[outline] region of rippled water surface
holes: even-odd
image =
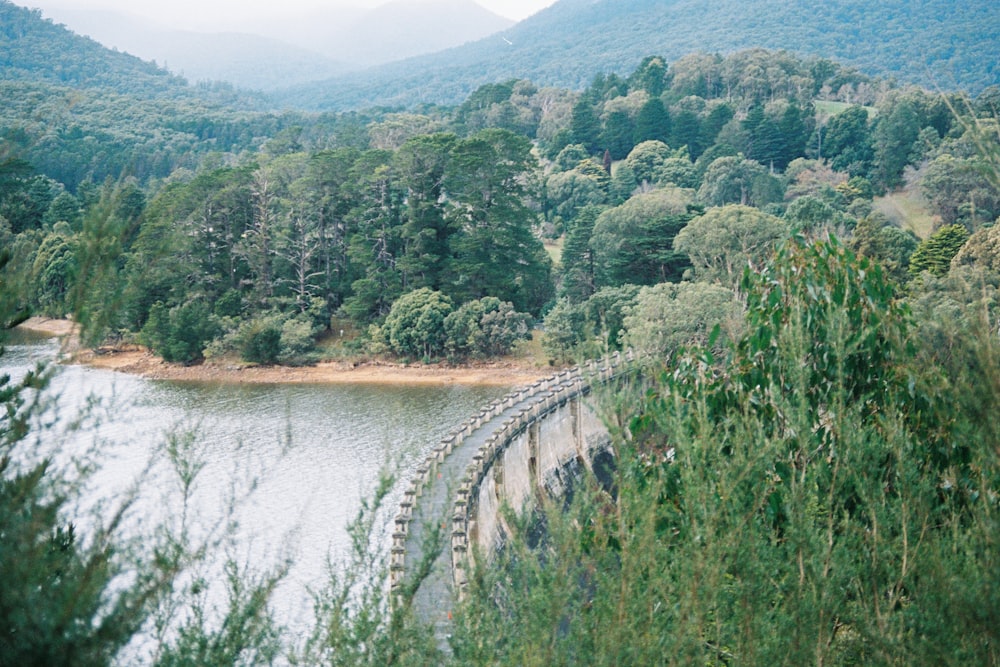
[[[395,469],[403,480],[447,430],[508,390],[499,387],[355,385],[230,385],[152,381],[107,371],[71,366],[60,368],[51,388],[57,396],[57,427],[46,431],[40,449],[61,442],[66,453],[78,454],[95,447],[101,468],[88,485],[81,511],[102,503],[112,506],[138,481],[140,499],[129,519],[136,533],[162,521],[176,525],[184,515],[196,532],[209,530],[225,518],[231,497],[241,498],[234,515],[240,526],[225,550],[243,560],[262,563],[287,553],[296,561],[275,605],[292,623],[309,615],[306,588],[322,585],[328,554],[335,558],[349,547],[345,526],[357,512],[362,498],[370,497],[382,469]],[[163,444],[171,435],[194,442],[187,459],[202,462],[187,515],[183,514],[179,481],[163,454]],[[9,341],[0,368],[17,377],[39,359],[50,359],[58,352],[54,341],[23,334]],[[80,429],[64,434],[72,417],[85,408],[91,414]]]

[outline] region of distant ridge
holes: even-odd
[[[65,9],[56,13],[56,20],[63,22],[75,33],[92,38],[104,45],[152,61],[192,82],[207,81],[225,81],[239,87],[257,90],[266,90],[323,79],[355,69],[345,63],[339,63],[317,53],[263,36],[236,32],[209,33],[160,28],[142,17],[114,11],[83,9]]]
[[[284,15],[269,21],[234,17],[232,30],[210,32],[164,28],[136,14],[98,9],[55,9],[50,18],[107,46],[153,61],[193,82],[224,81],[241,88],[266,91],[321,80],[367,67],[441,50],[473,41],[511,26],[514,22],[486,10],[472,0],[397,0],[372,9],[322,9],[303,14]]]
[[[281,91],[274,99],[281,105],[308,109],[341,110],[371,106],[411,106],[419,104],[455,104],[482,84],[523,77],[539,84],[581,89],[599,72],[629,73],[645,55],[659,54],[671,61],[694,51],[728,53],[752,47],[789,50],[800,55],[827,58],[857,67],[867,73],[945,89],[962,88],[975,92],[1000,81],[1000,3],[977,0],[830,0],[821,3],[814,0],[718,0],[562,0],[504,32],[465,46]]]
[[[6,0],[0,0],[0,81],[27,81],[73,87],[96,87],[113,88],[119,92],[145,96],[187,88],[184,78],[172,75],[155,64],[128,54],[108,49],[91,39],[74,34],[63,26],[42,18],[41,11],[22,8]]]

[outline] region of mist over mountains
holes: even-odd
[[[192,81],[224,81],[243,88],[265,91],[317,81],[364,68],[442,50],[479,39],[511,26],[513,22],[481,7],[472,0],[422,0],[414,3],[398,0],[372,9],[340,8],[288,14],[272,19],[234,19],[235,31],[207,32],[166,28],[138,15],[107,10],[55,9],[43,13],[78,34],[88,36],[107,47],[117,49],[156,63]]]
[[[975,92],[1000,81],[1000,34],[1000,3],[977,0],[886,0],[877,4],[860,0],[756,0],[750,3],[737,0],[562,0],[500,34],[450,50],[389,64],[360,73],[353,72],[319,83],[292,87],[275,96],[278,103],[297,108],[340,110],[373,105],[408,106],[421,103],[456,104],[482,84],[523,77],[539,85],[582,89],[598,73],[628,73],[648,54],[658,54],[671,61],[693,52],[726,54],[749,48],[784,49],[800,55],[827,58],[851,65],[866,73],[948,90],[962,88]]]
[[[49,17],[105,45],[153,61],[193,83],[222,81],[243,90],[265,91],[273,108],[338,111],[379,107],[407,108],[423,104],[457,104],[483,84],[525,78],[539,85],[582,90],[599,73],[627,74],[647,55],[659,54],[669,62],[694,52],[722,54],[757,47],[834,60],[856,67],[864,73],[944,90],[963,88],[973,93],[1000,82],[999,3],[970,0],[887,0],[881,3],[835,0],[820,4],[807,0],[719,0],[709,3],[692,0],[562,0],[517,24],[482,8],[472,0],[398,0],[372,10],[326,10],[265,20],[234,17],[232,32],[212,33],[164,29],[136,16],[110,12],[63,10]],[[63,65],[57,79],[84,66],[78,63]]]

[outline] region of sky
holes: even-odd
[[[113,9],[150,18],[163,25],[175,28],[196,29],[225,29],[234,22],[234,17],[238,17],[239,22],[272,16],[305,13],[318,8],[328,9],[336,7],[372,7],[384,4],[389,0],[14,0],[17,4],[42,9],[44,15],[46,10],[71,9]],[[482,6],[500,15],[516,21],[523,19],[553,4],[557,0],[475,0]]]

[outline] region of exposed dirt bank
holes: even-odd
[[[352,362],[347,361],[323,362],[316,365],[299,367],[250,365],[232,361],[211,361],[193,365],[167,363],[140,346],[124,346],[116,348],[80,349],[70,337],[66,344],[67,363],[77,363],[154,379],[227,383],[270,384],[279,383],[437,385],[455,384],[509,386],[528,384],[551,374],[551,370],[535,367],[526,361],[510,359],[459,366],[442,364],[410,365],[378,361]],[[73,336],[74,324],[68,321],[34,317],[22,324],[24,328],[54,336]]]

